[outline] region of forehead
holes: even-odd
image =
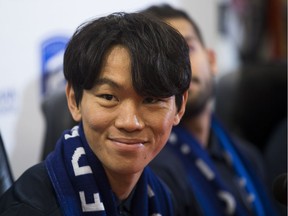
[[[191,39],[198,40],[198,38],[192,25],[189,21],[183,18],[170,18],[165,20],[165,22],[166,22],[174,28],[179,31],[182,36],[187,40],[187,39]]]
[[[102,63],[102,65],[98,79],[98,81],[96,78],[96,83],[100,84],[98,83],[99,79],[106,78],[117,80],[120,82],[122,82],[126,79],[130,80],[131,74],[131,62],[129,50],[124,46],[120,45],[115,45],[110,48],[105,54]]]
[[[120,69],[118,70],[125,69],[130,69],[131,63],[130,55],[129,51],[125,46],[119,45],[114,45],[116,46],[112,46],[109,50],[108,49],[103,59],[102,66],[102,71],[109,68],[114,67]]]

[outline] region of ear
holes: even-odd
[[[215,76],[218,72],[217,64],[217,60],[215,51],[211,50],[212,49],[207,49],[206,51],[208,58],[211,70],[212,75]]]
[[[181,119],[184,114],[187,101],[188,97],[188,89],[182,96],[182,104],[178,112],[175,116],[174,120],[174,124],[173,124],[174,126],[179,124],[179,123]]]
[[[72,116],[75,121],[79,122],[81,119],[81,111],[79,107],[77,105],[75,97],[75,93],[73,88],[71,84],[69,83],[67,83],[66,86],[66,95],[68,107]]]

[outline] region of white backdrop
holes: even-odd
[[[124,11],[128,12],[143,9],[152,4],[156,4],[165,2],[180,8],[185,8],[200,25],[206,41],[209,46],[216,48],[217,35],[216,31],[217,11],[216,5],[217,1],[213,0],[169,0],[165,1],[155,0],[141,0],[137,1],[127,0],[107,0],[103,1],[91,0],[51,0],[47,1],[39,0],[0,0],[0,56],[0,131],[5,144],[15,178],[18,178],[21,173],[26,169],[39,161],[45,131],[43,116],[40,109],[41,97],[41,43],[50,36],[57,35],[71,36],[71,35],[79,24],[92,17],[99,16],[118,11]]]

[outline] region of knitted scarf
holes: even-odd
[[[50,179],[56,192],[57,197],[64,216],[69,216],[91,215],[100,216],[115,216],[119,215],[118,213],[116,200],[111,188],[103,167],[101,163],[89,147],[84,134],[82,124],[74,127],[70,130],[65,131],[57,143],[54,152],[50,153],[45,162]],[[166,189],[147,166],[143,172],[137,184],[133,195],[131,209],[132,215],[143,216],[165,216],[173,215],[172,208],[172,202],[169,195],[170,195]]]
[[[190,188],[193,192],[200,208],[205,216],[213,215],[214,216],[233,215],[242,216],[250,215],[246,208],[236,199],[225,185],[213,162],[208,153],[194,137],[184,128],[179,126],[173,128],[171,135],[167,144],[176,154],[179,159],[184,164],[190,184]],[[234,169],[235,174],[238,178],[239,184],[245,192],[247,201],[251,206],[251,208],[254,213],[253,215],[262,216],[276,215],[268,198],[263,189],[264,187],[251,168],[248,161],[242,156],[230,137],[213,115],[212,120],[212,129],[218,140],[223,152],[229,159],[230,166]]]

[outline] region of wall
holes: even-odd
[[[39,161],[44,134],[45,129],[43,116],[41,110],[43,69],[43,63],[41,53],[41,44],[47,39],[53,36],[69,37],[80,23],[92,17],[104,15],[116,11],[132,11],[142,9],[152,4],[162,3],[164,1],[150,0],[141,0],[137,1],[125,0],[107,0],[103,1],[89,0],[75,1],[77,0],[51,0],[47,1],[35,0],[0,0],[0,24],[1,28],[0,41],[0,111],[0,131],[5,144],[15,178],[18,178],[21,173],[26,169]],[[215,46],[217,38],[216,35],[216,1],[210,0],[167,0],[166,2],[178,7],[186,9],[196,20],[202,28],[205,40],[209,46]]]

